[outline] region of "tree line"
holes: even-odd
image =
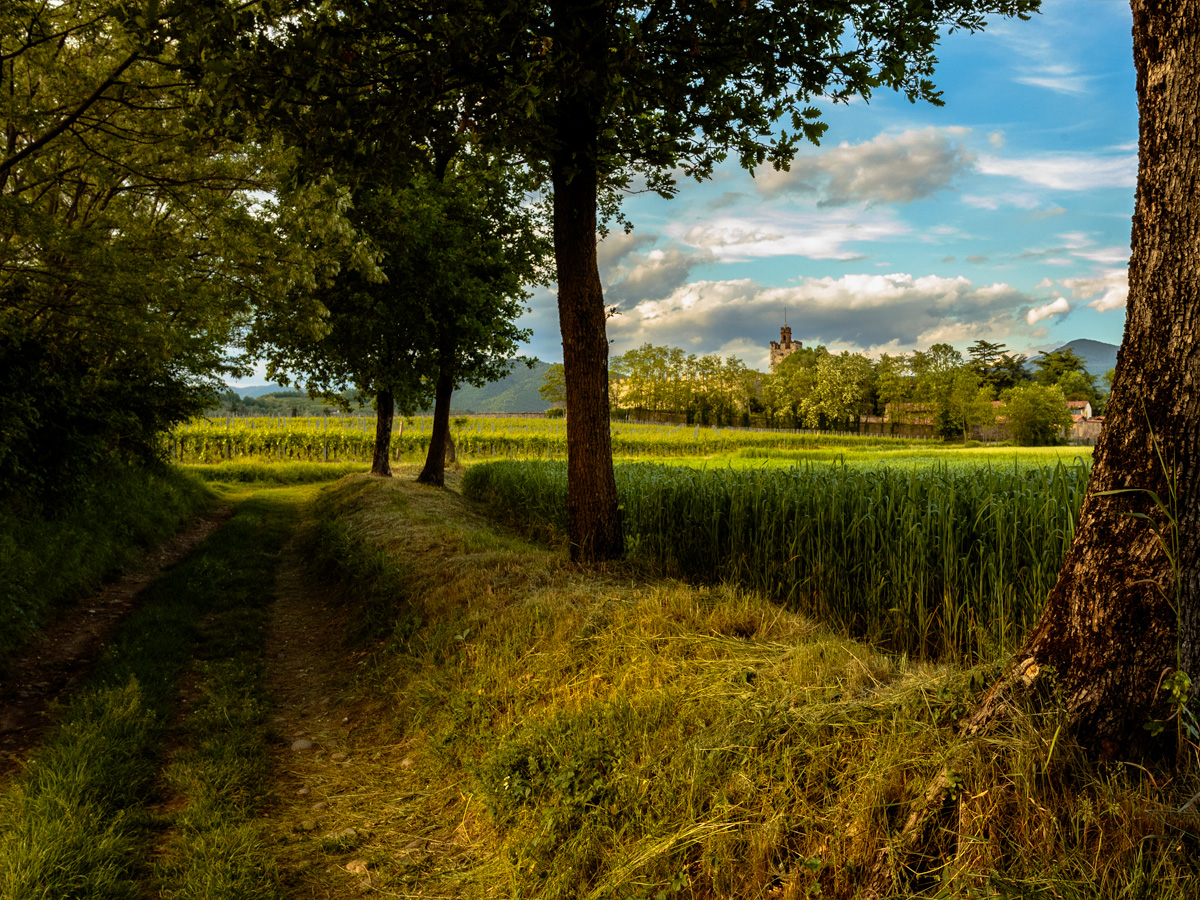
[[[943,342],[922,350],[872,359],[864,354],[829,352],[825,346],[798,348],[782,359],[771,373],[755,371],[733,356],[687,354],[679,348],[647,344],[614,357],[610,362],[610,414],[671,418],[688,424],[749,426],[752,422],[771,427],[858,430],[861,417],[876,417],[893,423],[929,425],[936,436],[947,438],[969,436],[974,428],[1004,421],[1015,442],[1025,445],[1054,444],[1073,422],[1067,401],[1089,401],[1095,414],[1101,414],[1107,393],[1074,350],[1063,348],[1031,359],[1008,351],[1005,345],[978,339],[965,354]],[[550,403],[566,404],[563,366],[558,363],[544,375],[541,396]]]

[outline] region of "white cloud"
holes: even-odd
[[[1082,191],[1103,188],[1131,188],[1136,186],[1137,166],[1137,154],[1118,156],[1103,156],[1095,154],[1078,153],[1074,154],[1057,154],[1020,158],[1002,158],[990,155],[980,156],[976,163],[977,170],[983,174],[1017,178],[1027,183],[1056,190]]]
[[[1073,66],[1061,63],[1043,65],[1013,79],[1019,83],[1045,88],[1057,93],[1072,95],[1081,95],[1087,93],[1091,76],[1081,75]]]
[[[986,196],[972,195],[963,195],[963,202],[973,207],[995,211],[1003,206],[1012,206],[1020,209],[1031,210],[1036,209],[1040,204],[1040,200],[1037,195],[1025,192],[1010,192]]]
[[[693,347],[698,352],[712,352],[718,348],[765,347],[767,341],[776,338],[785,309],[795,337],[809,345],[818,343],[849,349],[924,347],[942,339],[964,344],[978,338],[1005,340],[1025,329],[1022,313],[1036,300],[1005,283],[978,285],[966,277],[917,276],[894,272],[890,274],[855,273],[835,278],[807,278],[786,287],[767,287],[751,279],[693,282],[682,286],[663,299],[643,301],[609,322],[615,353],[646,342]]]
[[[1026,321],[1028,325],[1032,326],[1041,321],[1062,313],[1070,312],[1070,305],[1066,298],[1059,297],[1050,303],[1030,309],[1026,315]]]
[[[1128,269],[1123,268],[1109,270],[1097,276],[1062,279],[1059,283],[1068,290],[1074,298],[1082,300],[1092,298],[1087,305],[1099,312],[1105,312],[1126,307],[1128,293]]]
[[[908,203],[928,197],[949,186],[955,177],[970,168],[973,158],[958,138],[968,133],[969,129],[928,127],[895,134],[882,133],[869,141],[857,145],[843,144],[827,152],[795,158],[789,171],[764,170],[755,178],[758,191],[769,196],[790,192],[816,195],[820,206],[837,206],[853,204]]]
[[[716,260],[722,262],[785,256],[800,256],[815,259],[851,260],[862,257],[863,253],[848,246],[853,243],[881,241],[908,234],[908,226],[888,215],[831,211],[827,213],[766,216],[759,218],[722,217],[693,227],[681,234],[682,226],[669,227],[667,232],[678,237],[683,243],[709,254]]]

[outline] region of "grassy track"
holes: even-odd
[[[19,776],[0,793],[0,896],[8,900],[141,897],[152,884],[168,897],[253,898],[276,896],[271,858],[256,841],[250,818],[262,800],[265,776],[261,688],[263,624],[276,555],[295,523],[297,495],[263,494],[243,502],[234,518],[191,558],[160,579],[111,645],[89,685],[63,711],[60,725]],[[167,772],[174,812],[164,818],[150,811],[164,787],[160,771],[164,740],[184,741]],[[190,671],[200,698],[173,732],[182,679]],[[154,872],[147,863],[152,834],[165,828],[167,849]]]
[[[30,500],[13,500],[0,508],[0,664],[57,610],[96,590],[102,582],[136,557],[137,553],[166,539],[187,519],[211,503],[211,495],[198,480],[177,470],[115,469],[102,473],[67,504],[48,509],[39,507]]]

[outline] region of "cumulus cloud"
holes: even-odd
[[[1005,158],[989,155],[980,156],[976,162],[976,169],[983,174],[1017,178],[1027,183],[1056,190],[1080,191],[1102,188],[1131,188],[1136,186],[1137,166],[1137,155],[1106,156],[1097,154],[1076,153],[1017,158]]]
[[[915,276],[898,272],[884,275],[860,273],[833,278],[807,278],[786,287],[766,287],[750,279],[690,282],[663,298],[636,304],[608,322],[615,353],[648,342],[693,348],[698,352],[712,352],[723,346],[766,346],[767,341],[776,338],[785,310],[795,338],[809,343],[849,349],[904,348],[924,347],[939,340],[968,343],[977,338],[1005,340],[1025,327],[1021,315],[1035,300],[1005,283],[978,285],[965,277]]]
[[[852,204],[909,203],[932,195],[948,187],[956,176],[970,168],[973,158],[958,138],[968,133],[968,128],[927,128],[881,135],[858,145],[843,144],[823,153],[796,158],[788,171],[767,170],[756,177],[756,184],[761,193],[772,197],[786,192],[817,195],[820,206],[839,206]]]
[[[657,298],[668,295],[677,287],[685,282],[694,267],[710,260],[712,256],[706,251],[697,251],[672,245],[662,249],[656,248],[644,253],[630,253],[623,255],[619,264],[606,266],[602,271],[606,285],[605,299],[620,303]]]
[[[615,230],[609,232],[597,245],[597,260],[601,272],[619,265],[625,257],[644,247],[654,244],[657,240],[658,236],[654,234],[632,232],[628,233],[622,230]]]
[[[758,218],[740,217],[723,217],[692,227],[679,235],[680,228],[667,229],[685,244],[710,255],[717,261],[739,261],[780,256],[801,256],[816,259],[850,260],[863,257],[862,252],[848,245],[859,242],[875,242],[906,235],[909,230],[907,225],[884,213],[851,214],[847,211],[833,211],[828,213],[771,215]]]
[[[1051,302],[1031,309],[1026,313],[1026,321],[1028,325],[1032,326],[1039,322],[1050,318],[1061,313],[1066,313],[1070,311],[1070,305],[1066,298],[1059,297]]]
[[[1128,270],[1123,268],[1109,270],[1097,276],[1062,279],[1059,283],[1069,291],[1073,298],[1081,300],[1091,300],[1086,304],[1099,312],[1105,312],[1126,307],[1128,293]]]

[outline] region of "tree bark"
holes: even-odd
[[[444,483],[445,460],[449,436],[449,414],[454,385],[453,372],[448,364],[442,363],[435,390],[435,400],[432,432],[425,465],[417,480],[420,483],[443,487]]]
[[[1133,0],[1133,33],[1140,121],[1138,188],[1132,231],[1127,320],[1104,428],[1098,443],[1089,488],[1070,550],[1041,619],[1018,656],[1017,666],[1035,674],[1050,669],[1079,739],[1104,758],[1123,758],[1153,751],[1144,723],[1164,714],[1163,676],[1177,668],[1200,680],[1200,481],[1196,469],[1200,436],[1200,328],[1196,319],[1200,308],[1200,197],[1197,193],[1200,150],[1200,0]]]
[[[391,437],[394,417],[394,398],[392,392],[385,390],[379,390],[376,397],[376,430],[371,475],[390,478],[392,474],[389,461]]]
[[[608,386],[608,344],[605,327],[606,313],[597,262],[598,124],[605,80],[606,34],[605,4],[593,1],[580,3],[565,2],[554,5],[556,41],[571,47],[587,74],[560,98],[555,127],[558,145],[552,163],[554,240],[566,390],[568,469],[568,527],[571,558],[578,561],[592,562],[621,557],[624,550],[612,458]]]

